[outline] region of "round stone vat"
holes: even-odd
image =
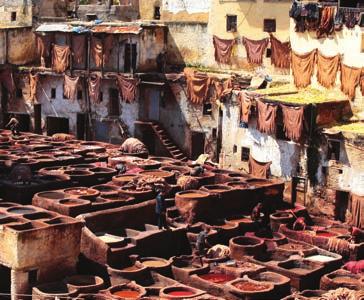
[[[175,203],[182,217],[190,224],[195,223],[199,221],[204,221],[214,219],[216,212],[216,197],[207,192],[199,190],[189,190],[180,192],[175,195]]]
[[[281,224],[287,224],[289,225],[293,223],[296,218],[294,217],[292,213],[288,212],[277,212],[270,215],[270,223],[272,231],[276,232],[278,231]]]
[[[246,255],[251,256],[256,255],[259,253],[263,252],[265,249],[265,245],[264,240],[259,238],[253,237],[239,236],[241,237],[237,237],[230,239],[229,245],[231,253],[231,257],[236,260],[243,260]]]
[[[74,188],[69,188],[64,190],[64,193],[75,197],[81,197],[84,199],[88,199],[92,200],[99,196],[100,195],[100,191],[91,188],[83,187],[78,187]]]
[[[196,289],[190,287],[182,286],[175,286],[171,287],[167,287],[162,289],[159,294],[160,298],[165,299],[187,299],[197,297],[199,293]]]
[[[268,299],[269,295],[271,295],[274,290],[274,284],[270,282],[262,282],[251,280],[248,278],[241,278],[234,281],[226,283],[231,292],[239,297],[246,297],[242,299]]]
[[[67,284],[69,291],[76,291],[79,293],[92,293],[97,292],[103,288],[104,286],[104,281],[101,277],[89,275],[76,275],[68,277],[63,281]]]

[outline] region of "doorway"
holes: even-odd
[[[6,267],[2,265],[0,265],[0,279],[1,277],[0,284],[0,293],[3,294],[10,294],[11,276],[11,269]],[[5,297],[4,298],[5,300]]]
[[[202,154],[204,154],[205,149],[205,134],[204,132],[200,132],[192,131],[191,136],[191,157],[194,161],[195,160]]]

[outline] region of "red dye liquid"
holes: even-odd
[[[184,291],[180,290],[182,291],[173,291],[168,293],[168,295],[172,296],[187,297],[195,295],[195,293],[190,291]]]
[[[121,290],[123,291],[118,291],[112,294],[114,295],[122,298],[133,299],[138,299],[140,297],[140,293],[138,291],[130,290]]]
[[[231,281],[235,279],[235,277],[231,275],[220,273],[210,273],[208,274],[200,275],[199,277],[204,280],[217,284],[222,284]]]

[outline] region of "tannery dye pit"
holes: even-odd
[[[55,0],[19,1],[0,1],[0,298],[13,300],[34,299],[191,299],[200,300],[361,299],[364,288],[364,100],[362,15],[364,11],[361,1],[239,1]]]

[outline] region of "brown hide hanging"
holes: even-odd
[[[248,96],[245,91],[241,91],[239,94],[238,98],[240,103],[241,110],[240,121],[248,124],[251,112],[252,101]]]
[[[186,68],[184,72],[186,77],[187,85],[187,95],[189,99],[192,103],[199,104],[201,104],[207,101],[209,88],[211,83],[211,78],[206,74],[200,74],[192,70],[193,69]]]
[[[249,161],[249,170],[251,175],[255,178],[263,179],[267,179],[269,175],[270,166],[273,163],[269,162],[264,163],[256,161],[250,154]]]
[[[221,63],[226,64],[230,64],[231,60],[232,51],[236,41],[235,39],[229,40],[225,39],[221,39],[216,36],[213,36],[213,42],[215,50],[215,61]]]
[[[343,64],[341,64],[341,91],[348,96],[351,101],[355,98],[355,91],[360,82],[362,70],[361,68],[356,68],[347,66]]]
[[[92,36],[91,41],[91,54],[96,67],[100,68],[102,66],[103,58],[103,44],[101,39],[94,36]]]
[[[53,45],[52,64],[52,69],[57,73],[62,73],[69,67],[71,50],[70,52],[70,46]]]
[[[300,141],[302,135],[304,122],[304,106],[294,107],[283,105],[281,105],[283,116],[284,129],[286,137],[296,142]]]
[[[86,43],[86,36],[84,35],[72,35],[72,50],[74,62],[77,64],[83,64],[85,59]]]
[[[291,47],[290,42],[282,42],[280,41],[272,35],[270,35],[271,49],[271,62],[275,67],[284,69],[288,69],[290,68],[291,54]]]
[[[352,193],[350,203],[351,205],[350,210],[352,215],[352,219],[351,224],[356,227],[364,229],[364,196],[360,196],[353,194]]]
[[[278,105],[271,103],[267,103],[263,102],[260,100],[256,100],[258,113],[258,122],[257,120],[258,129],[260,132],[268,134],[272,134],[276,132],[276,118]]]
[[[292,71],[294,78],[294,82],[297,88],[304,88],[310,85],[312,76],[314,71],[315,60],[316,54],[316,50],[314,50],[310,52],[305,54],[298,54],[292,51],[292,56],[291,54],[292,62]]]
[[[9,100],[13,100],[15,96],[16,88],[12,70],[11,70],[8,68],[5,69],[0,71],[0,82],[6,89],[9,95]]]
[[[64,77],[64,95],[66,99],[73,100],[73,101],[76,100],[77,96],[78,86],[80,77],[73,77],[66,75]]]
[[[29,73],[29,100],[34,103],[35,102],[37,101],[37,88],[39,80],[39,76],[40,75],[36,74]]]
[[[98,104],[100,101],[100,92],[101,82],[101,78],[100,76],[96,74],[92,74],[88,79],[88,89],[89,93],[90,101],[96,104]]]
[[[338,70],[339,70],[340,64],[340,55],[333,56],[331,57],[327,57],[318,52],[317,59],[317,79],[318,81],[323,87],[328,88],[332,88],[335,84],[336,79]]]
[[[123,101],[130,103],[134,102],[136,100],[137,92],[137,88],[139,84],[140,80],[135,78],[128,78],[122,75],[117,75],[117,83],[119,90],[120,95]]]
[[[267,38],[260,40],[253,40],[243,37],[242,41],[247,53],[248,62],[252,64],[256,64],[258,65],[262,64],[263,60],[263,56],[269,42],[269,39]]]

